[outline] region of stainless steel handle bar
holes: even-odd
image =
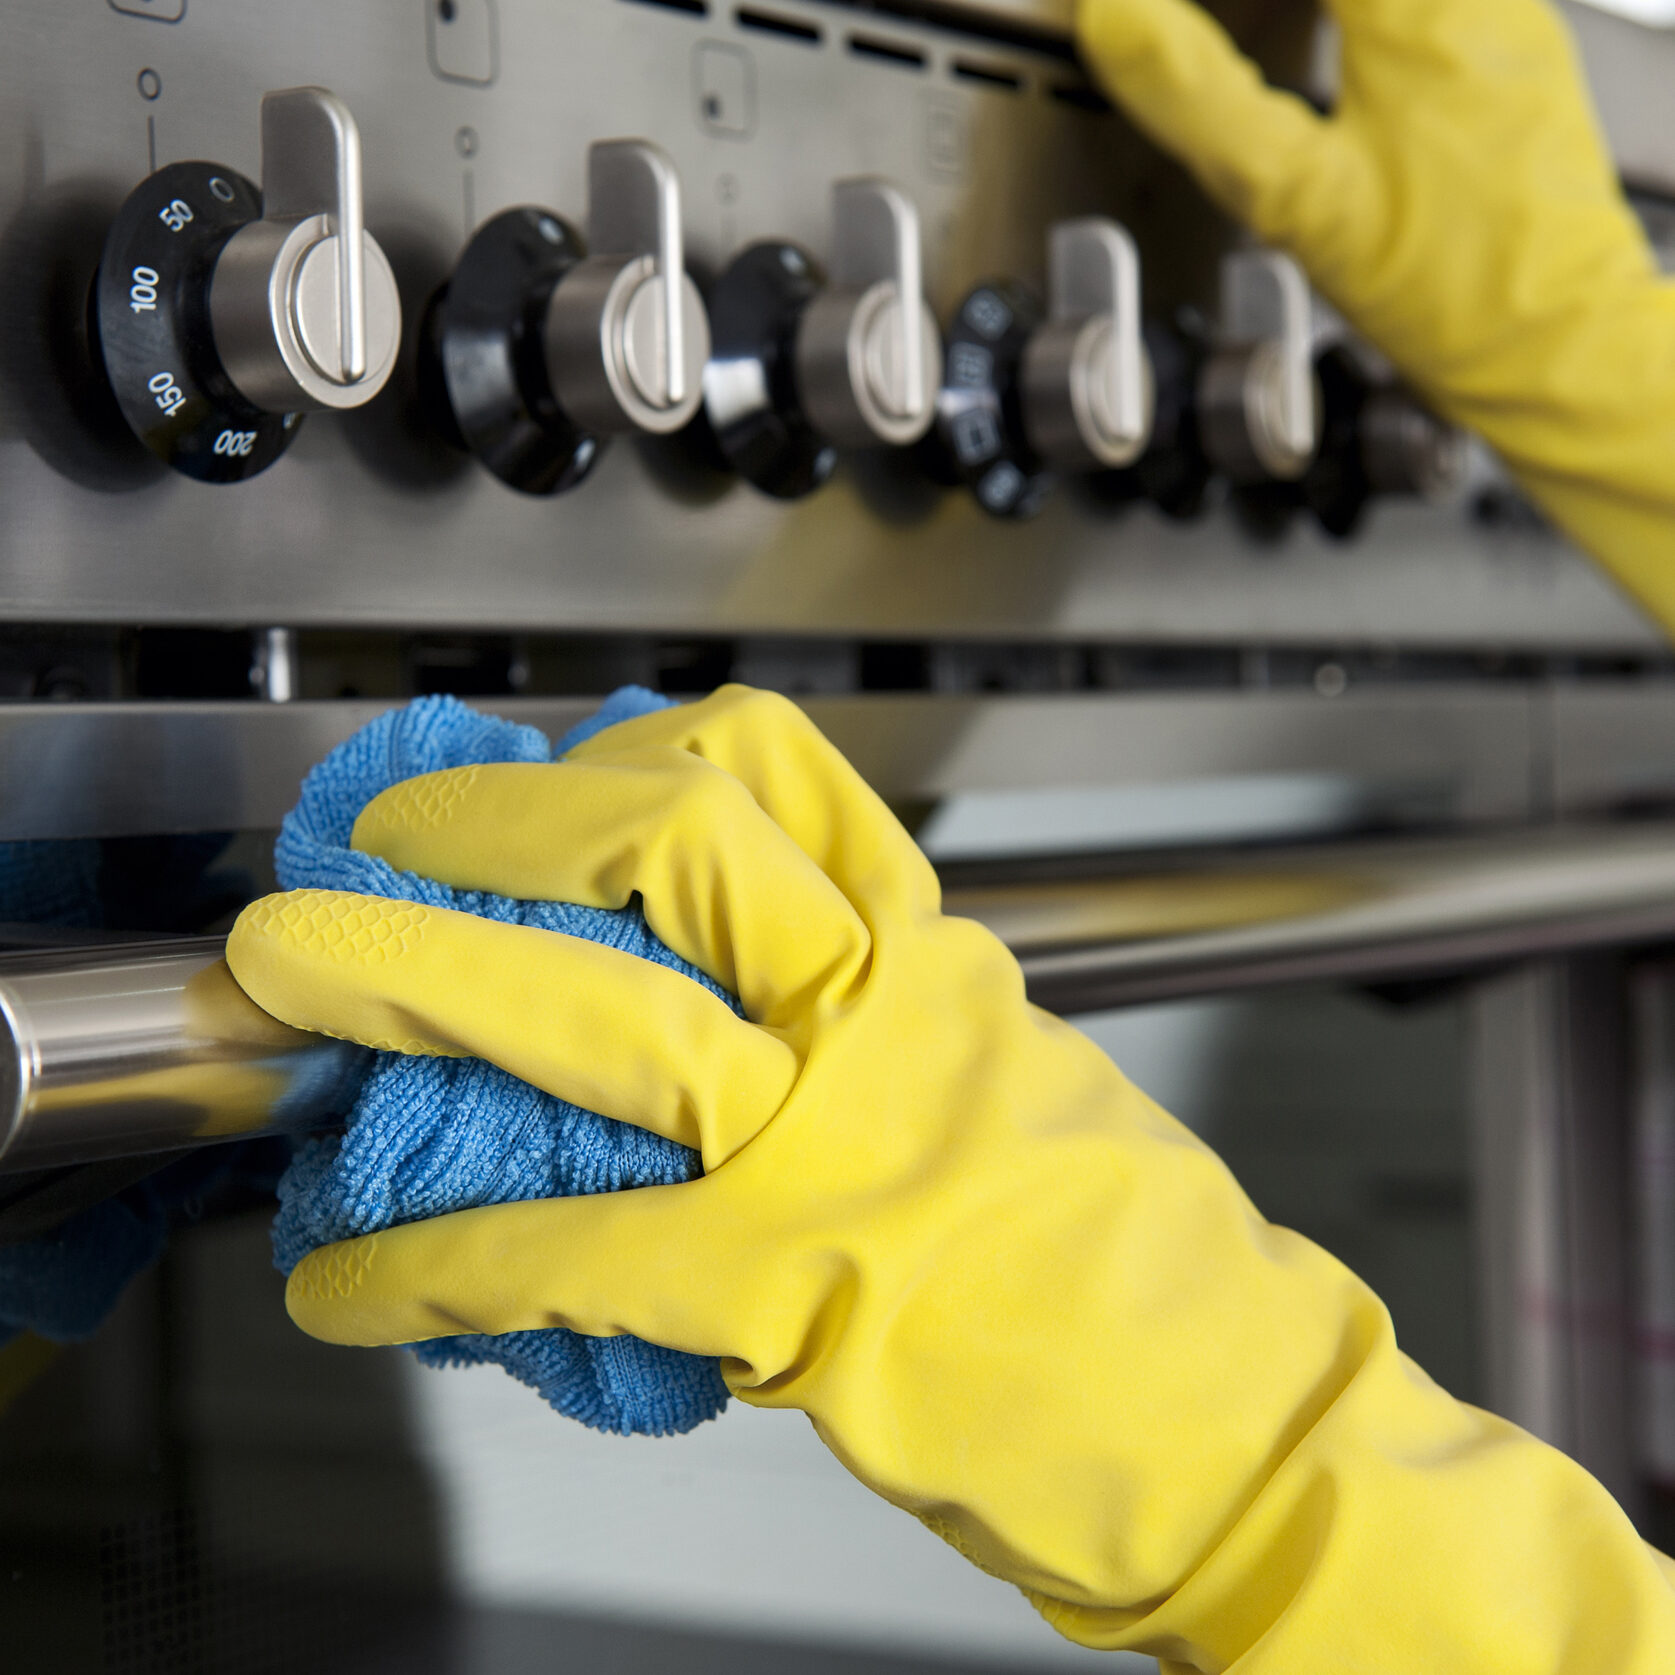
[[[256,1007],[237,986],[226,966],[219,937],[38,950],[0,955],[0,1175],[181,1148],[260,1133],[306,1129],[343,1106],[368,1058],[366,1050],[284,1026]]]
[[[1033,1000],[1065,1014],[1304,981],[1373,981],[1466,971],[1576,949],[1675,940],[1675,822],[1590,828],[1545,828],[1490,835],[1187,857],[1118,875],[950,884],[946,907],[987,923],[1018,955]],[[180,1148],[274,1130],[305,1128],[343,1105],[366,1061],[362,1050],[282,1026],[255,1007],[231,980],[215,938],[0,956],[0,1173]]]
[[[1371,982],[1454,974],[1589,948],[1641,945],[1675,938],[1675,822],[1594,827],[1549,827],[1492,834],[1236,853],[1198,865],[1189,860],[1119,877],[1049,880],[947,889],[945,908],[986,922],[1019,957],[1031,999],[1047,1009],[1066,1014],[1223,994],[1240,990],[1311,981]]]

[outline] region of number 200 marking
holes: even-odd
[[[238,458],[246,457],[252,452],[257,439],[257,433],[253,431],[236,431],[228,429],[219,433],[213,446],[213,453],[218,456]]]

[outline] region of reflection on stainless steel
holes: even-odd
[[[240,991],[222,959],[219,938],[12,954],[0,959],[0,1174],[189,1146],[277,1129],[301,1129],[336,1107],[367,1057],[363,1049],[291,1029],[263,1013]]]
[[[1301,981],[1389,979],[1478,968],[1542,955],[1675,937],[1675,825],[1661,823],[1635,827],[1546,829],[1493,836],[1340,847],[1227,860],[1216,866],[1118,878],[950,889],[946,907],[986,922],[1019,954],[1032,999],[1055,1012],[1087,1011]]]
[[[1609,1488],[1632,1517],[1638,1513],[1633,1375],[1635,1172],[1630,1153],[1633,1053],[1623,962],[1611,950],[1535,962],[1476,986],[1469,1002],[1476,1195],[1475,1224],[1480,1315],[1488,1407],[1570,1454]]]
[[[8,322],[0,462],[0,617],[13,621],[478,627],[996,637],[1147,641],[1657,648],[1658,632],[1605,577],[1540,535],[1483,528],[1457,512],[1392,503],[1358,536],[1355,564],[1309,530],[1257,547],[1220,514],[1189,524],[1064,493],[1027,528],[991,520],[965,495],[903,499],[860,463],[810,502],[782,504],[738,485],[697,509],[646,450],[615,446],[575,495],[525,498],[407,429],[392,398],[344,416],[310,418],[285,465],[212,502],[183,483],[97,494],[127,466],[84,444],[45,348],[14,301],[48,271],[34,253],[94,222],[97,194],[119,197],[150,166],[139,105],[104,93],[133,83],[141,33],[170,48],[155,160],[192,156],[259,173],[255,111],[262,92],[306,76],[328,82],[352,107],[365,144],[366,225],[389,256],[415,321],[471,229],[501,208],[527,202],[582,216],[588,144],[605,135],[635,134],[666,149],[686,182],[682,228],[692,267],[714,273],[750,241],[783,237],[824,252],[833,179],[887,172],[920,206],[927,294],[944,317],[978,280],[1001,273],[1039,284],[1050,224],[1091,213],[1124,219],[1141,245],[1146,292],[1159,309],[1208,296],[1227,229],[1127,127],[1088,111],[1085,80],[1066,60],[922,24],[892,4],[884,33],[925,57],[918,67],[861,60],[843,47],[860,14],[785,2],[823,34],[819,46],[740,28],[736,9],[496,0],[500,53],[439,70],[413,4],[360,8],[351,31],[332,0],[186,8],[179,27],[161,27],[157,0],[129,0],[150,29],[101,7],[17,0],[0,58],[0,104],[14,166],[0,178]],[[1635,36],[1617,62],[1638,88],[1633,176],[1648,182],[1675,172],[1669,124],[1657,119],[1675,41],[1596,15],[1584,37]],[[997,0],[971,10],[1064,35],[1069,0]],[[963,78],[957,64],[977,53],[1019,79],[1015,93]],[[1295,86],[1281,59],[1301,31],[1273,28],[1270,74]],[[711,65],[733,66],[738,88],[707,85]],[[926,4],[935,24],[957,23],[959,9]],[[492,8],[459,5],[456,30]],[[439,80],[458,68],[493,85]],[[1601,89],[1608,128],[1621,101]]]
[[[965,792],[1178,784],[1227,776],[1323,774],[1355,781],[1355,803],[1384,823],[1515,821],[1532,817],[1547,725],[1568,713],[1563,691],[1439,684],[1349,692],[1325,701],[1309,689],[1001,696],[934,693],[805,697],[801,706],[882,796],[896,802],[927,802]],[[0,784],[30,786],[30,796],[0,799],[0,840],[271,828],[293,806],[302,777],[326,752],[392,705],[390,700],[351,700],[0,704]],[[1587,768],[1590,807],[1629,791],[1641,798],[1675,785],[1675,698],[1633,687],[1619,704],[1602,692],[1563,762]],[[491,698],[478,707],[558,736],[595,711],[597,698]]]
[[[1098,879],[1018,880],[948,889],[947,910],[983,920],[1018,954],[1032,998],[1054,1011],[1073,1013],[1301,981],[1384,979],[1467,970],[1546,955],[1675,937],[1675,823],[1639,827],[1547,829],[1489,836],[1250,853]],[[0,1015],[11,1038],[0,1079],[0,1172],[191,1145],[272,1129],[303,1127],[335,1108],[360,1062],[359,1050],[282,1026],[255,1007],[234,985],[213,938],[175,943],[17,954],[0,960]]]

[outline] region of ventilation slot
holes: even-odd
[[[690,16],[703,18],[708,16],[709,12],[708,0],[627,0],[627,3],[649,6]]]
[[[1023,78],[1020,74],[998,67],[965,60],[955,59],[950,66],[950,73],[956,79],[1003,91],[1020,92],[1023,87]]]
[[[802,20],[740,6],[734,13],[735,24],[742,29],[770,34],[811,46],[819,46],[824,36],[820,27]]]
[[[1086,85],[1068,84],[1054,84],[1047,89],[1048,97],[1056,102],[1091,114],[1108,115],[1114,111],[1111,103],[1095,89]]]
[[[927,55],[917,48],[871,36],[850,35],[847,42],[849,51],[855,55],[903,68],[923,70],[927,62]]]
[[[963,46],[975,46],[978,42],[1045,55],[1069,66],[1077,63],[1077,53],[1066,29],[1031,27],[993,14],[997,12],[1030,10],[1057,11],[1060,7],[1016,4],[997,5],[991,0],[804,0],[809,4],[822,4],[850,12],[867,12],[875,23],[887,18],[934,29],[957,39]]]

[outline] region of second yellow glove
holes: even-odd
[[[1297,96],[1273,89],[1194,0],[1080,0],[1078,27],[1089,66],[1144,131],[1186,164],[1218,203],[1267,241],[1296,255],[1321,293],[1445,415],[1489,440],[1550,514],[1666,626],[1675,631],[1675,286],[1658,276],[1648,243],[1621,193],[1562,17],[1544,0],[1328,0],[1342,34],[1341,93],[1333,115],[1320,118]]]

